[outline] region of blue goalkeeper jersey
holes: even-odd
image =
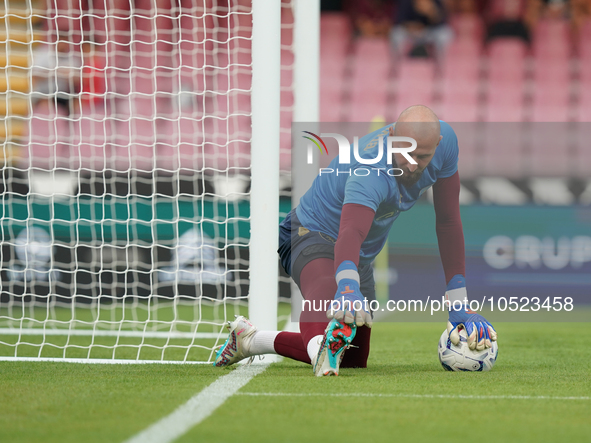
[[[429,165],[425,168],[419,181],[409,188],[399,185],[395,177],[386,173],[394,167],[387,164],[387,156],[386,141],[391,124],[377,130],[359,139],[359,154],[362,158],[373,159],[378,155],[378,142],[383,145],[383,157],[378,163],[371,165],[362,164],[356,161],[351,148],[351,164],[340,164],[338,156],[327,166],[335,172],[318,175],[310,188],[301,199],[296,211],[297,217],[302,225],[310,230],[325,233],[334,238],[338,237],[342,207],[346,203],[360,204],[369,207],[375,211],[373,223],[360,251],[360,265],[370,264],[382,249],[387,239],[391,226],[401,212],[409,210],[424,192],[430,188],[438,179],[452,176],[457,171],[458,159],[458,144],[456,135],[450,125],[441,120],[441,133],[443,137]]]

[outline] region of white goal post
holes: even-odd
[[[3,31],[6,110],[1,137],[3,162],[0,246],[0,360],[112,363],[212,363],[216,347],[226,339],[225,322],[246,313],[261,330],[278,328],[278,220],[288,210],[289,200],[280,198],[280,174],[289,178],[289,134],[292,117],[311,122],[318,119],[319,47],[319,0],[114,0],[110,2],[79,0],[27,1],[0,7],[6,25]]]

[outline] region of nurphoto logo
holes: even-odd
[[[327,146],[322,138],[331,137],[337,141],[338,147],[338,164],[351,164],[351,144],[353,147],[353,155],[356,162],[363,165],[374,165],[378,163],[382,160],[384,153],[384,144],[377,141],[372,141],[365,149],[372,148],[377,146],[378,150],[375,158],[364,158],[359,153],[359,137],[354,136],[352,145],[344,135],[336,133],[321,133],[320,136],[308,131],[301,131],[311,136],[304,135],[303,138],[309,140],[307,148],[307,164],[313,164],[313,154],[314,146],[317,147],[321,154],[329,154]],[[416,140],[410,137],[396,136],[387,136],[386,141],[386,153],[387,165],[392,165],[392,160],[395,153],[401,154],[410,164],[416,165],[418,163],[408,154],[415,150],[417,146]],[[336,175],[344,174],[362,176],[370,175],[372,170],[376,171],[378,176],[381,170],[391,176],[400,176],[404,172],[399,168],[395,167],[390,169],[380,168],[357,168],[353,170],[344,171],[340,169],[336,170]],[[335,172],[334,168],[321,168],[318,175],[331,174]],[[410,146],[400,146],[400,144],[410,144]],[[378,135],[376,139],[384,136]]]

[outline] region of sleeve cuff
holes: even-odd
[[[467,295],[467,291],[465,287],[463,288],[459,288],[455,289],[447,290],[445,294],[446,301],[449,301],[450,306],[452,306],[454,302],[459,301],[463,304],[467,303],[468,302]]]
[[[354,280],[360,285],[360,278],[357,270],[357,266],[351,261],[347,260],[341,263],[337,269],[335,276],[336,283],[339,284],[341,280],[346,279]]]

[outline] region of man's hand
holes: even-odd
[[[447,287],[446,298],[450,303],[449,312],[449,319],[447,325],[449,336],[453,344],[457,345],[460,341],[459,330],[465,329],[468,339],[467,338],[468,345],[471,350],[483,350],[492,346],[491,342],[497,340],[497,333],[491,324],[481,315],[475,312],[470,309],[468,303],[464,277],[461,275],[456,275],[450,281]]]
[[[333,300],[327,313],[327,318],[334,318],[347,324],[355,323],[359,327],[365,325],[371,328],[372,322],[372,318],[370,313],[367,309],[367,303],[360,291],[360,281],[356,266],[353,262],[346,260],[338,267],[335,278],[338,285],[334,300]]]
[[[467,304],[460,309],[455,310],[450,307],[447,329],[451,340],[456,346],[460,341],[460,337],[459,332],[462,328],[466,330],[468,346],[472,350],[483,350],[492,346],[491,342],[497,340],[497,333],[493,327],[482,315],[470,310]]]

